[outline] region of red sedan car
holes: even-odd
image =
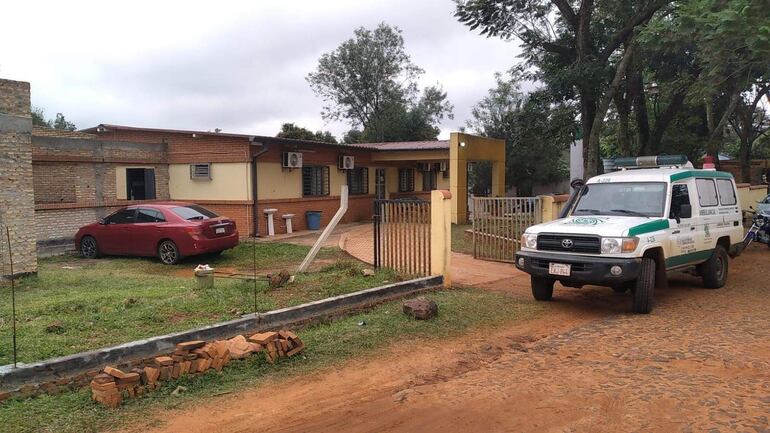
[[[156,256],[165,264],[177,264],[182,257],[210,253],[217,253],[238,245],[239,237],[235,222],[229,219],[221,217],[207,209],[195,204],[178,202],[169,202],[137,205],[123,208],[96,223],[81,227],[76,235],[76,244],[84,257],[95,258],[102,254],[140,256]]]

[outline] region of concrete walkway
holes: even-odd
[[[524,273],[517,270],[513,264],[501,263],[474,259],[471,255],[453,252],[451,272],[453,285],[481,287],[500,280],[509,278],[524,279],[528,280],[528,276]],[[358,259],[366,263],[373,264],[373,233],[371,224],[362,224],[357,226],[348,228],[339,238],[339,247]]]

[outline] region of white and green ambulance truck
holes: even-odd
[[[728,274],[728,256],[734,257],[741,253],[743,232],[741,207],[732,175],[725,172],[693,169],[684,156],[617,158],[610,163],[619,170],[591,178],[573,195],[562,218],[529,227],[522,236],[521,249],[516,255],[515,266],[531,275],[532,294],[536,300],[551,300],[555,281],[569,287],[588,285],[608,286],[619,292],[633,291],[633,312],[646,313],[652,311],[655,287],[666,287],[668,271],[692,270],[702,277],[704,285],[709,288],[720,288],[725,284]]]

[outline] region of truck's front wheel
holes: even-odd
[[[554,280],[548,278],[531,276],[531,285],[533,296],[536,300],[541,301],[551,301],[553,293]]]
[[[640,272],[635,284],[633,304],[633,313],[646,314],[652,310],[653,304],[655,282],[656,262],[651,258],[642,258]]]

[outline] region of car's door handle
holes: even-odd
[[[695,227],[691,227],[690,230],[693,231],[697,229]]]
[[[672,234],[679,234],[680,232],[680,230],[675,230],[677,231],[673,231]]]

